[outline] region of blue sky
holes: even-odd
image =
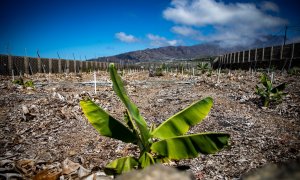
[[[224,46],[229,46],[251,44],[258,38],[262,39],[267,34],[283,34],[283,29],[285,25],[293,26],[300,25],[299,5],[296,0],[278,1],[228,1],[206,0],[119,0],[103,1],[81,0],[1,0],[0,23],[0,54],[6,54],[8,50],[11,54],[35,56],[38,48],[41,57],[57,57],[57,51],[62,58],[73,59],[73,53],[76,59],[82,59],[113,55],[129,51],[173,45],[191,45],[208,42],[217,42]],[[291,28],[288,32],[289,39],[296,41],[300,39],[299,28]]]

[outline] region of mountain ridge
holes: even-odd
[[[132,51],[111,56],[101,57],[90,59],[89,61],[114,62],[147,62],[156,61],[179,60],[183,60],[200,58],[212,56],[216,56],[224,54],[229,52],[233,52],[251,49],[252,48],[259,48],[260,45],[265,47],[275,45],[279,45],[282,41],[282,36],[275,36],[269,35],[271,36],[266,36],[264,40],[256,40],[252,45],[246,46],[241,46],[241,45],[230,47],[224,47],[220,46],[218,42],[199,44],[194,45],[190,46],[167,46],[163,47],[140,50]]]

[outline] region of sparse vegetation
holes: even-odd
[[[197,66],[197,68],[200,72],[201,70],[202,75],[203,74],[208,71],[209,67],[208,68],[208,63],[203,64],[205,63],[199,63]]]
[[[288,74],[293,75],[300,75],[300,67],[295,67],[291,68],[288,72]]]
[[[273,88],[273,84],[272,83],[266,74],[264,73],[260,78],[260,80],[261,84],[257,85],[256,86],[255,92],[259,95],[264,107],[268,107],[270,104],[270,102],[275,102],[277,103],[281,101],[282,99],[282,98],[287,94],[283,92],[286,87],[286,85],[287,84],[283,83]]]
[[[108,164],[105,168],[105,172],[108,174],[120,174],[135,168],[144,168],[155,163],[163,163],[172,160],[177,160],[197,157],[199,153],[206,154],[214,153],[220,150],[228,144],[229,134],[210,132],[185,135],[191,127],[201,122],[207,115],[212,107],[213,101],[211,97],[208,97],[193,104],[169,118],[156,128],[154,124],[152,124],[150,129],[144,119],[140,114],[139,110],[135,104],[130,100],[123,85],[122,81],[115,68],[114,64],[110,64],[109,69],[111,79],[113,83],[113,89],[126,107],[126,111],[124,114],[124,124],[110,115],[92,101],[88,99],[80,101],[80,104],[85,115],[89,121],[93,126],[101,135],[120,140],[126,143],[131,143],[137,145],[140,150],[140,154],[138,158],[129,156],[117,159]]]
[[[19,79],[15,79],[15,80],[11,82],[18,85],[22,85],[23,87],[24,83],[23,78],[21,77]]]
[[[155,76],[163,76],[163,68],[159,67],[160,68],[156,68],[155,71]]]
[[[24,87],[32,87],[33,89],[34,85],[34,82],[31,80],[25,81],[25,83],[22,77],[20,77],[20,78],[13,81],[12,83],[20,85]]]

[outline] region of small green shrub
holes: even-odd
[[[30,87],[34,88],[34,82],[32,80],[28,80],[30,81],[26,81],[24,84],[24,87]]]
[[[208,97],[193,104],[169,118],[157,127],[152,124],[149,128],[144,118],[140,115],[139,110],[135,104],[130,100],[123,85],[122,81],[115,68],[113,63],[109,65],[110,76],[113,83],[113,89],[117,95],[126,107],[123,123],[110,115],[92,101],[88,99],[80,101],[80,105],[86,117],[93,126],[101,135],[120,140],[126,143],[131,143],[137,145],[140,150],[140,154],[138,158],[129,156],[116,159],[108,164],[105,168],[106,174],[119,174],[137,168],[144,168],[155,163],[163,163],[172,160],[177,160],[197,157],[199,153],[206,154],[214,153],[220,150],[228,144],[229,134],[210,132],[186,135],[191,126],[193,126],[201,122],[207,115],[212,107],[213,101],[211,97]]]
[[[288,72],[288,74],[293,75],[300,75],[300,67],[295,67],[291,68]]]
[[[206,63],[205,64],[203,63],[199,63],[197,66],[197,68],[200,72],[201,70],[202,75],[203,74],[209,70],[210,69],[208,65],[210,64]]]
[[[212,71],[214,71],[210,68],[208,71],[207,77],[211,77],[212,75]]]
[[[24,87],[32,87],[33,88],[34,86],[34,82],[32,80],[26,81],[24,82],[23,78],[20,77],[20,78],[13,81],[14,84],[16,84],[20,85]]]
[[[155,71],[155,76],[163,76],[163,68],[159,67],[160,68],[156,68]]]
[[[12,83],[20,85],[22,85],[23,87],[24,83],[23,78],[20,77],[19,79],[14,79],[16,80],[12,81]]]
[[[255,92],[259,95],[264,107],[268,107],[270,104],[270,102],[280,102],[286,94],[286,93],[283,92],[286,87],[286,85],[287,84],[283,83],[273,88],[273,85],[267,75],[264,73],[260,78],[260,83],[262,84],[256,85]]]

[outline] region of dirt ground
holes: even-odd
[[[158,125],[166,119],[190,104],[205,97],[210,96],[214,99],[214,104],[208,117],[201,123],[192,128],[189,133],[205,132],[212,131],[231,133],[230,146],[214,155],[201,155],[197,158],[175,162],[174,165],[186,165],[197,179],[237,179],[255,169],[271,163],[280,163],[299,158],[300,154],[300,87],[299,76],[283,75],[278,72],[274,74],[274,83],[279,84],[285,81],[288,85],[286,90],[288,94],[281,104],[274,104],[269,108],[262,108],[254,89],[259,80],[260,72],[254,73],[242,71],[232,71],[228,73],[220,73],[219,80],[215,71],[209,78],[207,74],[195,76],[168,73],[161,77],[148,77],[148,72],[137,72],[127,73],[123,76],[129,96],[137,105],[148,123],[154,123]],[[117,118],[122,119],[124,107],[113,91],[107,72],[97,72],[97,93],[95,94],[93,84],[88,82],[93,81],[93,74],[38,74],[24,78],[34,80],[35,88],[25,88],[11,83],[11,77],[1,77],[0,86],[0,174],[11,173],[16,173],[21,175],[25,178],[31,179],[39,172],[46,168],[53,167],[61,168],[63,162],[67,159],[93,172],[99,171],[109,162],[115,158],[130,155],[137,155],[137,147],[100,136],[92,126],[88,123],[81,110],[79,102],[82,97],[89,96],[103,108]],[[66,174],[64,178],[70,180],[71,176]],[[57,176],[61,176],[60,171]]]

